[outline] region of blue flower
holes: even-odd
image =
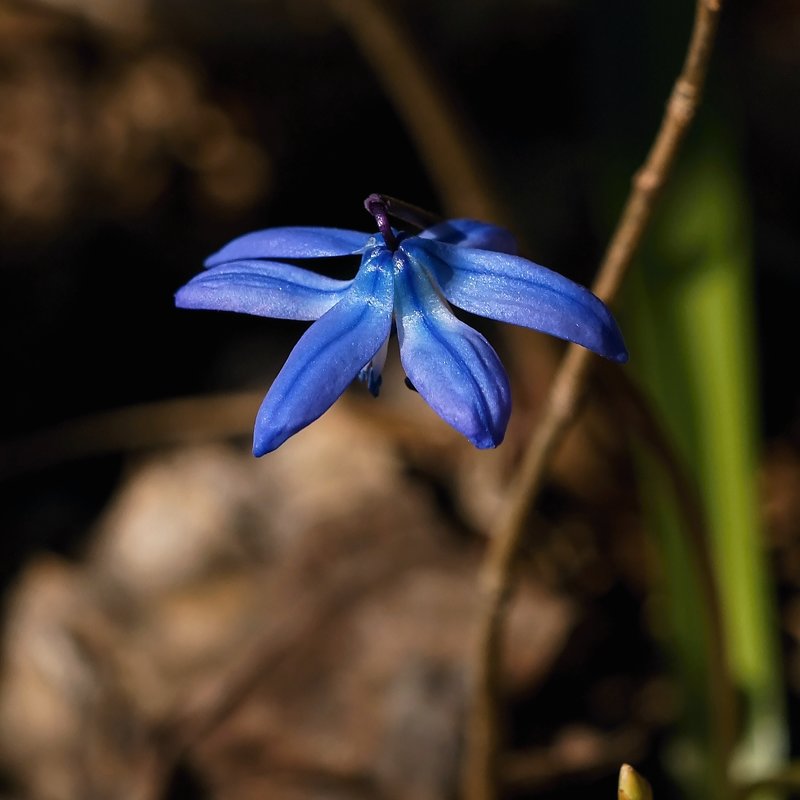
[[[372,195],[365,204],[378,221],[379,234],[320,227],[279,227],[247,234],[230,242],[206,261],[206,270],[176,292],[176,304],[183,308],[225,310],[283,319],[316,320],[298,341],[264,399],[255,422],[253,454],[265,455],[323,414],[358,376],[377,394],[393,322],[399,339],[401,363],[412,385],[442,419],[463,434],[478,448],[496,447],[504,438],[511,407],[509,380],[496,352],[482,335],[455,317],[448,303],[481,316],[532,328],[581,345],[607,358],[623,363],[628,357],[619,329],[605,305],[587,289],[552,271],[513,254],[514,238],[504,229],[478,221],[459,219],[434,224],[413,235],[390,228],[383,197]],[[352,281],[336,280],[275,259],[325,258],[361,255],[361,265]]]

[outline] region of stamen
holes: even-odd
[[[417,206],[413,205],[401,200],[385,195],[380,195],[389,214],[398,219],[415,226],[420,229],[424,229],[442,222],[443,218]]]

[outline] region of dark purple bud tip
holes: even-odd
[[[378,194],[370,194],[364,202],[364,208],[375,218],[379,231],[383,236],[386,246],[393,251],[397,249],[398,243],[390,224],[389,219],[389,214],[386,202],[382,196]]]

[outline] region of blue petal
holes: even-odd
[[[478,315],[531,328],[581,345],[607,358],[620,362],[627,361],[628,355],[622,336],[612,315],[604,303],[587,289],[559,274],[520,257],[449,245],[417,238],[402,243],[401,247],[419,268],[429,270],[438,282],[446,298],[455,305]]]
[[[389,341],[388,336],[379,349],[370,361],[359,371],[358,378],[361,382],[365,383],[370,393],[377,398],[379,394],[382,383],[382,374],[385,364],[388,351],[388,345]]]
[[[352,281],[335,280],[295,266],[269,261],[237,261],[215,267],[197,275],[177,292],[175,298],[176,305],[182,308],[232,311],[267,317],[300,320],[316,320],[343,298]]]
[[[292,351],[265,398],[256,418],[253,452],[259,457],[277,448],[289,437],[316,419],[328,409],[378,351],[390,332],[392,315],[393,285],[390,253],[383,247],[364,257],[360,270],[344,298],[309,328]]]
[[[281,258],[311,258],[341,256],[361,253],[372,234],[342,229],[319,227],[276,227],[246,234],[231,241],[205,261],[206,268],[237,260]]]
[[[468,219],[455,219],[442,222],[427,229],[418,234],[421,238],[434,240],[458,246],[489,250],[512,254],[518,252],[514,236],[507,230],[499,226]]]
[[[482,335],[457,319],[442,300],[427,275],[419,271],[399,251],[395,255],[395,309],[402,364],[414,387],[441,418],[463,434],[478,448],[496,447],[502,441],[508,422],[511,404],[508,378],[498,356]]]

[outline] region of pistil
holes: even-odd
[[[370,194],[364,202],[364,206],[369,213],[375,218],[379,231],[383,235],[384,241],[388,249],[393,252],[397,249],[399,243],[391,227],[389,220],[389,214],[386,202],[382,196],[378,194]]]

